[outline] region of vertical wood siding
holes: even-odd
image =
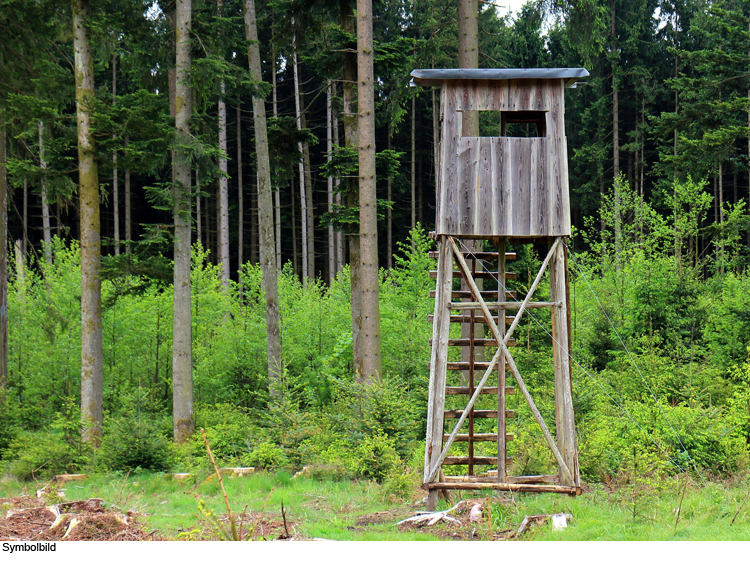
[[[442,129],[437,204],[437,233],[468,236],[553,236],[570,234],[570,210],[568,188],[566,141],[564,131],[564,86],[562,80],[513,80],[509,81],[444,81],[442,91],[441,111]],[[521,111],[545,111],[547,136],[526,138],[504,137],[461,137],[462,113],[466,111]]]

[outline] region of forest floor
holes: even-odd
[[[407,541],[422,540],[630,540],[660,541],[677,540],[750,540],[750,506],[748,482],[741,480],[686,485],[682,479],[619,487],[591,486],[579,498],[546,494],[483,495],[459,492],[452,497],[459,505],[432,526],[422,521],[402,522],[422,509],[425,493],[418,488],[406,499],[389,495],[384,486],[372,482],[320,481],[279,472],[224,480],[238,538],[260,540],[306,540],[310,539]],[[99,474],[65,484],[21,483],[6,480],[0,484],[0,540],[94,540],[98,541],[157,540],[220,540],[232,536],[230,522],[220,485],[213,476],[171,480],[163,474],[137,473],[133,474]],[[550,519],[551,514],[569,514],[569,526],[556,531]],[[517,532],[527,516],[530,522],[520,536]],[[452,505],[441,502],[440,509],[448,510]]]

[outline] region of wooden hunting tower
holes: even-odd
[[[580,480],[572,399],[566,239],[571,233],[564,112],[564,90],[589,74],[582,68],[555,69],[428,69],[412,71],[413,84],[441,87],[441,138],[439,148],[435,239],[439,244],[431,358],[424,475],[424,487],[429,490],[429,509],[436,507],[438,491],[453,489],[489,489],[580,494]],[[507,347],[514,345],[512,335],[526,309],[551,308],[555,388],[555,439],[540,414]],[[514,439],[505,422],[515,414],[506,407],[506,398],[518,387],[556,460],[559,472],[549,475],[511,476],[511,458],[506,453],[506,442]],[[506,271],[506,261],[513,261],[516,253],[506,252],[506,244],[532,242],[547,248],[546,259],[524,299],[505,286],[516,274]],[[532,301],[532,297],[548,266],[550,270],[550,301]],[[465,475],[444,475],[443,466],[464,465],[469,469]],[[460,346],[462,361],[450,361],[450,346]],[[461,337],[450,337],[450,323],[461,323]],[[514,376],[516,387],[506,386],[506,369]],[[462,456],[448,454],[454,444],[465,449]],[[493,243],[493,251],[483,251],[478,246],[485,240]],[[485,348],[493,348],[494,355],[488,362],[482,356]],[[480,474],[474,468],[488,465],[498,468]],[[485,325],[492,335],[485,339]]]

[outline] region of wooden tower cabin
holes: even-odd
[[[441,138],[439,148],[435,239],[438,243],[434,314],[430,370],[424,477],[424,487],[429,490],[428,509],[435,509],[439,492],[451,489],[581,493],[572,399],[569,294],[566,241],[571,229],[564,119],[564,90],[590,74],[583,68],[556,69],[422,69],[411,72],[414,85],[441,87]],[[508,348],[514,346],[513,334],[525,313],[538,309],[551,309],[554,370],[555,436],[542,417]],[[557,472],[546,475],[512,475],[512,457],[507,454],[507,443],[514,438],[508,423],[515,415],[506,402],[519,390],[557,464]],[[516,256],[505,246],[531,242],[547,254],[527,294],[517,294],[508,283],[517,276],[505,268]],[[550,300],[534,300],[534,293],[549,267]],[[451,332],[451,323],[461,323],[461,333]],[[486,241],[492,244],[491,250],[481,250]]]

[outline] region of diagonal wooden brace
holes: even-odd
[[[475,392],[447,441],[437,461],[427,477],[427,482],[433,482],[443,462],[463,423],[473,407],[480,392],[496,365],[501,353],[504,353],[510,368],[542,432],[560,467],[563,477],[567,478],[569,484],[574,484],[574,479],[532,398],[508,349],[506,344],[516,327],[526,307],[538,285],[554,252],[561,242],[560,238],[556,239],[549,251],[536,277],[504,338],[501,338],[496,324],[474,281],[462,255],[453,238],[449,236],[449,241],[464,278],[480,304],[485,319],[498,343],[498,348]]]

